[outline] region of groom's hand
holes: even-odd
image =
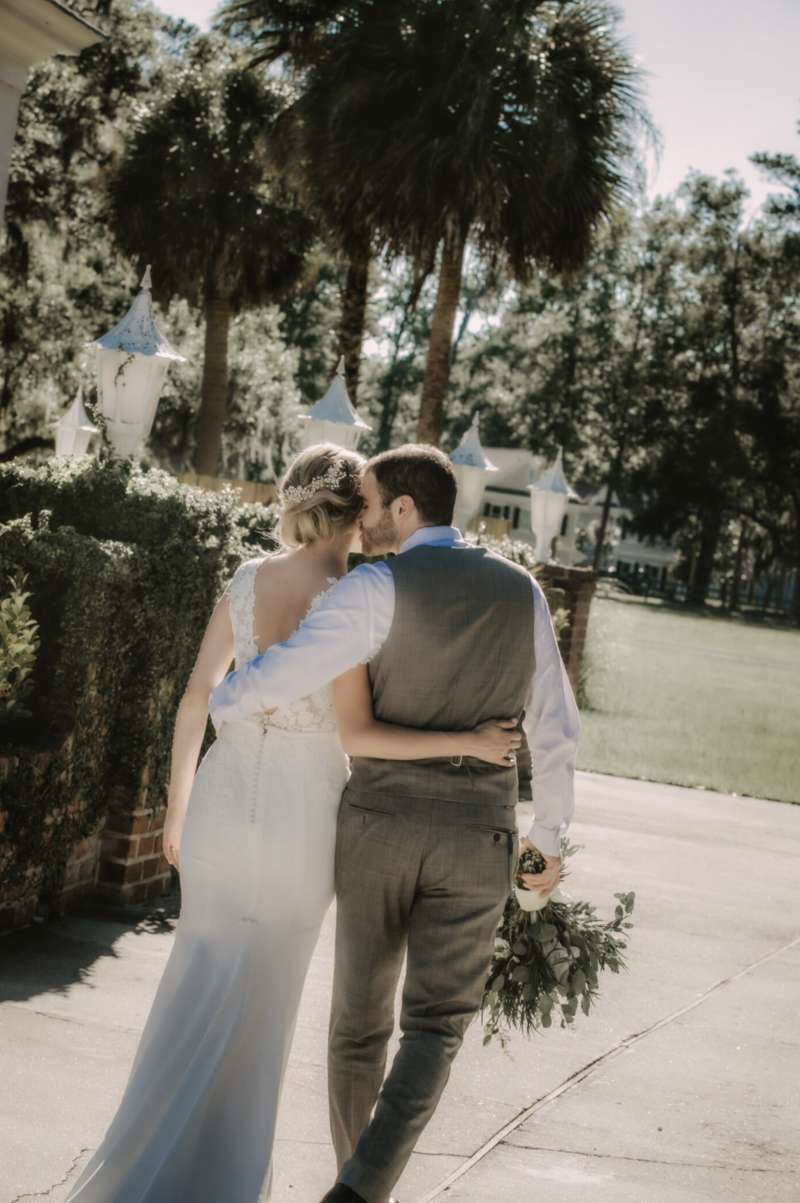
[[[520,880],[531,891],[545,897],[549,896],[560,883],[560,871],[562,864],[562,857],[553,857],[540,852],[526,836],[520,847],[520,855],[527,850],[533,851],[544,858],[546,865],[545,869],[537,874],[520,874]]]

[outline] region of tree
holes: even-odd
[[[800,366],[800,166],[794,156],[758,154],[753,160],[787,191],[770,198],[764,218],[754,236],[754,251],[761,268],[759,335],[754,353],[757,369],[756,386],[744,410],[744,429],[748,444],[748,490],[741,511],[751,529],[753,521],[765,532],[771,554],[794,568],[794,615],[800,626]]]
[[[286,343],[294,349],[298,356],[296,383],[306,408],[314,405],[329,388],[331,377],[331,363],[337,360],[337,337],[336,326],[339,312],[343,273],[341,264],[320,252],[318,257],[312,259],[303,287],[281,302],[279,307],[282,317],[281,329]]]
[[[357,404],[362,345],[366,321],[370,268],[375,252],[373,221],[361,211],[351,182],[349,190],[325,170],[324,158],[335,115],[308,93],[306,85],[311,69],[323,70],[331,46],[342,23],[356,12],[367,17],[374,4],[365,3],[336,6],[325,0],[232,0],[222,11],[221,27],[248,45],[252,52],[250,68],[279,61],[294,74],[295,90],[290,101],[264,131],[263,148],[267,162],[298,194],[306,208],[318,219],[329,250],[345,259],[346,275],[340,290],[340,308],[334,361],[344,354],[346,384],[352,402]],[[363,179],[355,186],[359,192],[368,189],[370,180]]]
[[[7,460],[19,454],[46,451],[53,447],[52,418],[82,383],[88,397],[93,378],[84,344],[103,330],[103,323],[129,303],[130,267],[117,256],[101,217],[105,174],[135,109],[147,103],[172,56],[178,53],[185,37],[181,27],[144,5],[118,0],[112,13],[96,18],[109,37],[78,56],[49,58],[32,69],[21,101],[11,164],[5,219],[5,245],[0,256],[0,452]]]
[[[228,380],[228,339],[231,319],[240,311],[280,300],[298,286],[304,272],[314,227],[284,186],[269,176],[256,148],[264,126],[275,114],[278,104],[276,94],[259,72],[242,73],[231,65],[231,52],[218,37],[196,38],[186,62],[177,67],[164,96],[142,117],[109,184],[111,226],[122,251],[142,262],[152,262],[156,295],[166,302],[175,294],[203,307],[206,319],[204,366],[197,440],[196,471],[214,476],[221,450]]]
[[[621,219],[599,233],[585,270],[567,279],[537,277],[500,308],[499,322],[482,337],[474,340],[453,374],[449,411],[463,429],[474,409],[481,408],[483,440],[489,445],[524,445],[542,457],[553,458],[559,446],[564,448],[570,477],[596,488],[605,485],[607,502],[614,491],[622,493],[639,446],[644,403],[648,349],[645,317],[649,303],[648,272],[653,249],[646,245],[640,222]],[[609,516],[607,505],[595,547],[602,548]]]
[[[363,393],[371,410],[377,417],[371,442],[374,453],[386,450],[395,443],[411,441],[415,427],[419,388],[424,374],[425,354],[430,335],[430,322],[436,294],[426,285],[412,303],[417,284],[408,264],[401,261],[384,270],[373,293],[371,307],[371,332],[379,350],[380,360],[365,364]]]
[[[681,188],[682,209],[671,202],[656,205],[647,220],[649,235],[658,245],[657,265],[653,275],[648,318],[650,351],[648,370],[648,399],[645,416],[646,454],[634,480],[649,502],[638,523],[642,533],[670,537],[681,529],[692,531],[691,591],[698,601],[704,597],[711,582],[718,544],[728,518],[738,512],[740,488],[746,469],[741,431],[743,406],[752,385],[751,342],[758,325],[756,268],[750,236],[743,231],[744,186],[732,177],[720,182],[696,174]]]
[[[569,273],[585,262],[595,226],[615,209],[626,193],[620,162],[629,149],[627,123],[634,106],[634,69],[608,32],[609,11],[581,0],[564,5],[503,0],[432,4],[413,0],[385,0],[369,22],[344,24],[323,64],[308,73],[309,104],[334,112],[323,168],[372,220],[389,257],[408,256],[421,279],[433,270],[439,255],[439,284],[422,392],[418,439],[438,443],[452,355],[452,333],[461,290],[464,254],[468,238],[489,263],[503,263],[518,282],[528,281],[537,266]],[[368,178],[368,191],[357,185]]]
[[[635,109],[634,68],[608,31],[614,16],[604,6],[583,0],[559,4],[533,0],[389,0],[343,4],[277,4],[272,0],[240,0],[227,10],[238,15],[265,56],[294,55],[300,66],[300,95],[292,107],[287,162],[300,163],[310,184],[310,195],[347,252],[364,288],[370,247],[382,246],[390,257],[409,257],[420,283],[439,264],[439,291],[434,311],[418,429],[420,440],[438,442],[452,356],[451,345],[468,237],[490,262],[504,262],[516,280],[529,280],[536,266],[571,271],[584,263],[596,225],[609,215],[627,194],[620,164],[629,151],[628,122]],[[351,326],[354,338],[363,309],[354,303]]]

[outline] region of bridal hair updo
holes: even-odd
[[[328,443],[320,443],[301,451],[288,469],[280,488],[279,499],[283,509],[278,528],[281,543],[288,548],[298,548],[319,539],[328,540],[356,522],[363,504],[360,492],[361,479],[366,461],[359,454]]]

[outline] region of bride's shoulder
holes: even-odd
[[[239,565],[229,583],[224,593],[224,597],[229,597],[234,593],[253,584],[260,568],[274,557],[262,555],[246,561]]]

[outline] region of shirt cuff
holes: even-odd
[[[561,838],[567,831],[567,823],[562,824],[557,831],[546,827],[534,821],[528,833],[527,839],[542,853],[548,856],[561,857]]]

